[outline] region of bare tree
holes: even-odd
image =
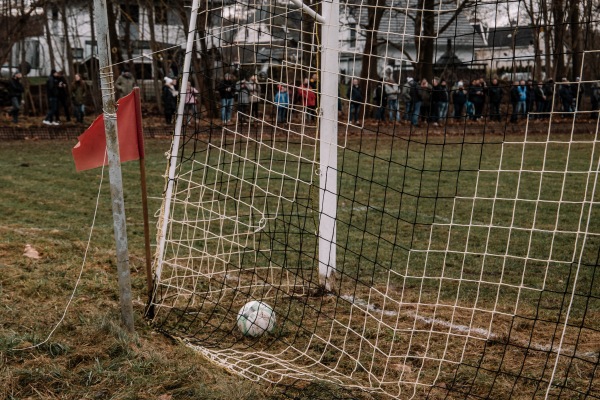
[[[581,22],[580,5],[581,7],[580,1],[573,0],[569,0],[569,17],[570,39],[572,58],[571,78],[574,82],[576,77],[580,76],[581,72],[582,59],[583,55],[583,48],[581,28]]]
[[[552,51],[554,61],[553,78],[556,80],[566,76],[566,66],[564,60],[564,45],[566,37],[566,31],[567,25],[565,20],[567,15],[566,10],[570,2],[562,0],[552,0],[553,27],[551,27],[554,34],[554,47]]]
[[[371,89],[376,83],[380,79],[378,75],[377,65],[378,55],[378,33],[381,21],[386,10],[385,5],[386,0],[368,0],[368,15],[367,24],[363,29],[365,33],[365,45],[362,57],[362,67],[360,77],[361,90],[365,95],[367,99]]]
[[[20,3],[4,2],[0,5],[0,64],[4,64],[10,56],[14,44],[33,34],[39,35],[43,34],[44,24],[42,15],[37,15],[38,10],[46,8],[46,0],[40,0],[30,3],[27,7],[24,1]]]
[[[66,1],[64,0],[61,3],[61,9],[64,38],[65,49],[67,60],[66,72],[68,77],[72,78],[74,73],[73,70],[74,62],[71,42],[70,41],[70,31],[68,22],[67,17],[67,12]]]
[[[155,26],[155,5],[154,0],[146,0],[146,4],[148,17],[148,23],[151,28],[149,31],[150,31],[150,46],[152,54],[152,68],[154,72],[153,76],[153,80],[154,94],[158,107],[158,111],[162,114],[163,110],[162,102],[160,100],[161,96],[160,95],[161,92],[160,77],[158,76],[159,66],[157,58],[157,53],[159,50],[156,40],[155,30],[151,27]]]
[[[535,0],[527,0],[523,2],[524,8],[532,29],[533,36],[534,58],[534,66],[533,73],[534,79],[540,81],[542,78],[542,58],[540,52],[540,44],[541,26],[543,14],[539,9],[540,4],[536,4]],[[548,70],[549,64],[546,58],[546,67]],[[537,0],[541,2],[546,0]]]
[[[202,96],[201,100],[207,111],[209,118],[216,118],[218,115],[217,103],[212,98],[209,94],[214,93],[216,89],[216,83],[213,77],[213,73],[214,57],[215,53],[209,50],[206,40],[207,35],[206,34],[207,29],[206,24],[207,19],[206,14],[211,11],[207,11],[205,3],[201,3],[203,4],[200,10],[198,11],[199,15],[197,19],[197,29],[196,29],[200,45],[200,54],[201,66],[199,70],[203,79],[199,82],[200,92],[208,95]]]

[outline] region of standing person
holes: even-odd
[[[238,105],[237,110],[239,122],[243,123],[248,120],[248,115],[250,104],[250,92],[248,88],[248,83],[245,78],[241,78],[236,84],[235,90],[237,94],[238,98]]]
[[[12,122],[17,125],[18,122],[18,118],[21,107],[22,101],[22,96],[24,92],[24,88],[21,82],[22,76],[21,72],[17,72],[13,75],[9,85],[8,90],[11,101],[11,105],[12,107],[10,113],[12,117]]]
[[[429,83],[426,78],[422,78],[418,92],[421,102],[420,108],[419,108],[422,121],[427,123],[430,119],[431,113],[431,93],[432,87]]]
[[[245,83],[248,89],[250,94],[250,113],[255,119],[254,123],[258,123],[259,114],[259,110],[261,94],[261,89],[257,79],[257,75],[252,75],[249,82]]]
[[[73,107],[73,112],[77,123],[83,123],[83,119],[85,112],[85,101],[87,93],[87,85],[82,79],[80,74],[75,74],[74,79],[70,86],[71,100]]]
[[[301,98],[302,104],[306,111],[308,116],[306,121],[313,121],[316,117],[316,100],[317,98],[315,93],[310,85],[309,79],[305,78],[300,90],[299,94]]]
[[[440,91],[439,78],[435,77],[432,81],[431,96],[431,101],[430,99],[431,105],[430,116],[429,120],[433,123],[434,126],[438,126],[439,115],[438,110],[439,103],[440,99]]]
[[[580,88],[580,77],[576,77],[575,82],[571,84],[571,90],[573,97],[573,101],[572,110],[576,112],[582,109],[582,99],[584,92],[584,88],[582,85]]]
[[[392,77],[387,77],[385,83],[385,91],[387,102],[387,107],[389,111],[389,120],[392,125],[394,121],[400,122],[400,116],[398,100],[399,92],[399,88]]]
[[[540,80],[535,86],[534,91],[534,95],[537,115],[535,117],[536,119],[540,119],[544,118],[546,98],[544,91],[542,82]]]
[[[384,125],[386,124],[385,113],[387,104],[386,103],[387,99],[385,93],[384,82],[380,82],[375,88],[373,95],[373,103],[376,108],[375,115],[376,122],[378,122]]]
[[[597,81],[592,84],[590,96],[591,100],[591,110],[593,111],[589,117],[593,120],[597,120],[599,115],[600,105],[600,86]]]
[[[501,122],[500,106],[502,102],[503,96],[503,90],[499,83],[498,78],[493,78],[490,87],[488,88],[489,100],[489,112],[491,120]]]
[[[197,89],[192,85],[194,84],[190,81],[187,82],[186,93],[184,111],[184,115],[187,115],[186,125],[191,122],[192,118],[197,119],[197,108],[198,100],[197,98],[199,93]]]
[[[175,88],[174,80],[168,77],[164,77],[164,84],[162,90],[162,94],[161,98],[163,103],[165,122],[167,125],[171,125],[173,116],[175,114],[177,106],[177,92]]]
[[[58,79],[57,98],[58,102],[57,111],[57,120],[59,120],[59,110],[62,105],[67,122],[71,121],[70,109],[69,104],[69,86],[63,71],[58,71]]]
[[[526,93],[527,89],[525,85],[525,81],[522,80],[521,82],[515,80],[510,91],[510,99],[512,104],[512,108],[511,123],[517,123],[519,115],[526,116]]]
[[[529,114],[534,112],[534,105],[536,104],[535,85],[533,81],[528,79],[526,87],[526,93],[527,97],[526,102],[526,112],[528,116],[529,117],[533,118],[534,116]]]
[[[232,116],[233,101],[235,93],[235,84],[230,73],[226,73],[223,79],[219,84],[217,89],[219,93],[221,101],[221,120],[223,124],[230,123]]]
[[[310,87],[317,93],[320,93],[320,84],[317,73],[313,73],[310,78],[309,83]]]
[[[421,110],[422,100],[421,91],[418,83],[416,78],[410,82],[411,86],[411,93],[410,91],[411,99],[411,122],[413,126],[418,127],[419,125],[419,119]]]
[[[116,96],[117,100],[127,95],[132,91],[136,84],[135,80],[131,73],[127,69],[123,69],[120,75],[115,82]]]
[[[480,113],[478,113],[482,116],[479,118],[483,118],[485,107],[486,102],[488,95],[488,91],[489,89],[486,82],[484,78],[480,78],[479,80],[479,84],[481,88],[482,92],[482,96]]]
[[[567,82],[567,78],[562,78],[562,83],[560,86],[558,94],[560,98],[562,106],[562,112],[563,110],[562,118],[565,119],[569,117],[568,113],[573,112],[573,106],[574,98],[573,93],[570,86]]]
[[[343,107],[342,97],[344,92],[346,92],[346,86],[344,83],[344,79],[342,76],[339,83],[338,84],[338,99],[337,103],[338,111],[338,120],[340,120],[341,121],[344,116]],[[289,97],[293,99],[291,92]]]
[[[48,112],[46,116],[43,121],[43,124],[48,125],[59,125],[58,118],[58,86],[59,82],[58,77],[58,72],[52,68],[50,75],[47,80],[46,84],[46,88],[48,103]]]
[[[353,79],[352,84],[347,91],[347,96],[350,102],[349,109],[349,123],[352,122],[356,125],[359,125],[360,109],[361,105],[364,101],[364,97],[362,93],[361,89],[359,85],[358,79]]]
[[[411,95],[411,82],[413,81],[412,77],[407,77],[406,82],[402,87],[400,95],[400,99],[404,104],[404,113],[403,120],[407,122],[411,120],[411,112],[412,114],[411,106],[412,102]]]
[[[553,79],[549,79],[544,85],[543,90],[544,88],[544,93],[546,97],[546,100],[544,106],[544,110],[546,114],[543,117],[548,118],[553,110],[554,98],[554,83]]]
[[[464,111],[465,105],[467,102],[467,93],[464,87],[464,83],[460,80],[452,94],[452,100],[454,108],[454,117],[457,121],[462,118]]]
[[[278,91],[274,97],[274,101],[277,109],[276,124],[283,124],[287,123],[287,115],[289,104],[289,94],[286,87],[283,85],[278,85]]]
[[[446,121],[449,105],[449,93],[447,83],[445,79],[442,79],[438,85],[437,94],[437,102],[438,106],[437,110],[438,122],[444,124],[446,123]]]
[[[478,121],[482,117],[482,113],[485,99],[485,96],[479,80],[477,79],[472,80],[472,81],[468,91],[468,101],[473,104],[473,111],[469,118],[473,121]]]

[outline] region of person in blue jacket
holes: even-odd
[[[286,87],[283,85],[278,85],[278,91],[275,95],[274,100],[277,110],[277,115],[276,124],[283,124],[287,123],[287,116],[289,105],[289,94]]]

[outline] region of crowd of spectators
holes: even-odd
[[[597,118],[600,101],[600,88],[597,82],[591,85],[588,90],[578,79],[573,83],[564,78],[557,84],[552,79],[542,82],[520,80],[509,83],[495,78],[488,84],[484,78],[473,79],[469,82],[458,79],[451,87],[445,79],[436,77],[430,82],[424,78],[419,80],[408,77],[403,84],[398,84],[388,75],[373,89],[369,105],[374,109],[371,120],[377,124],[386,125],[397,123],[418,126],[425,123],[435,126],[460,122],[479,123],[492,121],[517,123],[522,119],[543,120],[549,118],[551,113],[556,112],[559,118],[572,118],[575,111],[591,111],[585,114],[593,119]],[[358,124],[359,104],[355,99],[364,99],[358,80],[354,79],[347,93],[349,104],[349,123]],[[584,92],[591,98],[589,103],[584,103]],[[365,103],[365,116],[368,114]]]
[[[408,124],[419,126],[426,124],[435,126],[457,123],[507,122],[516,123],[523,119],[540,120],[548,119],[553,112],[556,118],[573,118],[576,111],[589,111],[581,115],[596,119],[600,105],[600,87],[597,82],[587,85],[580,83],[579,77],[573,83],[562,77],[561,82],[525,80],[506,82],[495,78],[488,82],[482,78],[449,82],[443,78],[434,77],[431,81],[409,77],[397,84],[389,74],[377,82],[363,82],[354,77],[348,84],[341,82],[338,93],[338,108],[340,121],[359,126],[370,123],[379,125]],[[230,124],[235,117],[242,123],[258,122],[258,118],[268,118],[276,124],[285,124],[299,118],[308,123],[315,122],[318,112],[319,80],[316,74],[293,83],[265,84],[254,74],[237,78],[234,73],[227,73],[215,85],[215,99],[222,124]],[[61,111],[67,122],[71,121],[71,110],[77,123],[83,123],[88,87],[79,74],[75,74],[72,82],[68,83],[62,71],[52,70],[46,84],[48,111],[43,121],[45,125],[59,125]],[[163,79],[161,99],[166,124],[171,124],[176,111],[179,91],[177,78],[168,76]],[[22,75],[16,72],[8,84],[12,107],[10,113],[13,123],[18,123],[19,114],[23,101]],[[202,107],[199,92],[190,81],[186,90],[185,109],[188,124]],[[131,92],[136,83],[135,78],[124,69],[115,82],[115,92],[117,99]]]

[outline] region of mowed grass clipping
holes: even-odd
[[[76,293],[65,317],[49,340],[40,346],[28,348],[44,341],[65,310],[79,275],[94,214],[101,174],[101,168],[77,173],[71,156],[72,141],[16,141],[0,143],[0,196],[2,203],[0,214],[0,399],[44,398],[49,399],[260,399],[272,397],[270,393],[252,382],[231,375],[200,357],[191,350],[151,330],[142,317],[146,300],[146,285],[143,240],[143,226],[139,179],[139,164],[135,161],[122,165],[133,289],[136,333],[130,336],[121,328],[118,301],[117,277],[108,173],[106,168],[89,252]],[[153,243],[156,219],[152,214],[160,207],[169,140],[146,141],[147,166],[152,236]],[[27,243],[40,252],[41,259],[35,260],[22,256]]]

